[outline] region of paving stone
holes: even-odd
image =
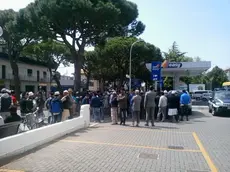
[[[196,132],[206,150],[219,171],[224,172],[229,172],[230,166],[230,118],[213,117],[203,110],[193,115],[188,122],[174,123],[156,123],[157,127],[151,128],[135,128],[127,126],[111,126],[110,123],[103,123],[88,129],[76,132],[71,134],[59,141],[45,147],[35,152],[13,161],[1,167],[2,169],[19,170],[34,172],[48,172],[52,171],[59,172],[90,172],[94,171],[105,172],[154,172],[184,172],[188,171],[207,172],[211,171],[201,152],[192,152],[192,150],[200,150],[191,132]],[[167,150],[168,146],[184,147],[183,149]],[[141,154],[147,156],[147,158],[139,158]],[[159,155],[157,159],[152,155]],[[143,121],[140,125],[144,126]]]

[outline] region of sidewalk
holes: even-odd
[[[102,123],[100,124],[96,124],[85,130],[81,130],[73,133],[52,143],[32,152],[2,167],[6,172],[12,172],[6,170],[16,170],[13,172],[48,172],[52,171],[59,172],[90,172],[94,171],[99,172],[181,172],[199,172],[205,172],[214,171],[210,167],[210,163],[205,155],[203,148],[196,133],[188,130],[184,131],[180,125],[169,123],[156,123],[156,127],[152,128],[124,126],[117,125],[113,126],[108,123]],[[189,125],[188,123],[184,125]]]

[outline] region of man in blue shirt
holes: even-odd
[[[183,117],[186,116],[186,120],[188,121],[189,107],[190,101],[191,101],[190,97],[187,93],[186,90],[183,90],[183,93],[180,97],[181,114],[181,119],[179,120],[183,121]]]

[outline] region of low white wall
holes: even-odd
[[[90,116],[89,105],[82,105],[81,108],[80,117],[69,120],[51,125],[40,128],[23,133],[8,137],[1,139],[0,140],[0,159],[5,158],[23,153],[36,147],[49,142],[53,140],[61,137],[67,134],[82,128],[86,128],[89,127],[90,121]]]

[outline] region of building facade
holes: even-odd
[[[64,89],[73,88],[74,82],[74,77],[72,76],[66,76],[62,75],[60,79],[60,83]],[[98,91],[99,89],[99,81],[97,80],[90,79],[89,84],[89,88],[87,88],[91,91]],[[86,74],[85,76],[83,69],[82,71],[81,69],[81,86],[82,88],[86,88],[87,80]]]
[[[19,77],[21,82],[20,85],[20,89],[22,92],[25,91],[31,91],[36,92],[41,88],[46,92],[50,90],[50,74],[48,69],[45,65],[37,64],[36,64],[35,60],[34,62],[30,60],[27,64],[26,59],[23,63],[21,60],[18,64],[19,72]],[[10,62],[6,54],[2,53],[0,53],[0,88],[3,88],[14,89],[14,76],[13,71],[11,67]]]
[[[225,70],[225,71],[228,78],[228,81],[230,81],[230,68],[228,69]]]

